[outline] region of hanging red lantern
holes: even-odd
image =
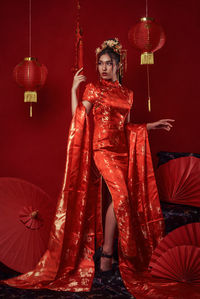
[[[46,66],[42,65],[38,63],[36,58],[30,57],[26,57],[23,61],[16,66],[13,71],[14,77],[19,86],[24,88],[25,91],[24,96],[24,102],[26,102],[30,103],[30,117],[32,117],[32,103],[36,103],[37,101],[37,90],[39,90],[45,83],[48,71],[47,70]]]
[[[130,29],[128,35],[129,40],[132,45],[141,51],[141,64],[154,64],[154,59],[153,52],[154,52],[161,48],[164,44],[166,39],[165,34],[162,27],[157,23],[155,22],[153,18],[147,17],[142,17],[139,22]]]

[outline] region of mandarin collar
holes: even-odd
[[[120,85],[120,84],[118,80],[112,81],[111,79],[107,80],[101,78],[100,81],[101,84],[105,86],[112,87],[119,87]]]

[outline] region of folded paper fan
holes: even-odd
[[[200,178],[199,174],[200,170],[200,159],[196,157],[192,156],[182,157],[171,160],[164,164],[159,167],[156,172],[156,177],[159,194],[160,200],[163,201],[180,204],[195,206],[200,207]]]
[[[200,248],[192,245],[184,245],[180,246],[176,246],[172,248],[167,250],[162,256],[160,256],[154,264],[151,270],[151,275],[163,278],[170,279],[174,281],[193,283],[200,284]]]
[[[200,247],[200,224],[199,222],[197,223],[191,223],[180,227],[174,230],[167,235],[159,244],[154,251],[152,255],[149,267],[152,267],[155,262],[157,262],[157,259],[164,254],[167,250],[176,246],[185,245],[193,245],[197,247]]]

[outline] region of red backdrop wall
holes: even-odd
[[[41,187],[53,197],[57,196],[61,186],[65,164],[65,154],[68,129],[71,118],[70,99],[70,92],[72,81],[72,71],[74,56],[75,26],[76,18],[76,0],[64,0],[36,0],[32,1],[32,56],[37,57],[40,63],[44,63],[48,69],[48,77],[45,87],[38,93],[38,104],[33,106],[33,117],[29,119],[29,110],[28,105],[23,103],[23,90],[19,88],[13,80],[12,73],[14,66],[28,55],[28,0],[9,0],[0,2],[0,150],[0,176],[20,177]],[[176,121],[172,132],[155,131],[150,134],[150,139],[153,157],[156,164],[155,154],[160,150],[196,152],[200,154],[199,127],[199,112],[200,108],[199,93],[199,57],[200,48],[199,37],[200,33],[199,18],[200,4],[198,0],[175,0],[171,1],[149,0],[149,14],[162,24],[166,33],[167,41],[164,47],[155,54],[155,63],[150,70],[152,105],[152,112],[148,113],[146,103],[147,91],[146,68],[139,64],[139,53],[130,46],[127,37],[129,28],[145,15],[145,1],[101,0],[102,1],[80,0],[81,6],[81,21],[84,33],[84,45],[85,73],[89,81],[96,80],[95,59],[94,50],[107,38],[118,37],[128,52],[128,70],[125,77],[126,85],[134,90],[135,98],[132,114],[132,122],[147,122],[157,120],[161,118],[174,118]]]

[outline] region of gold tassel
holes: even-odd
[[[35,91],[25,91],[24,94],[24,102],[29,103],[30,103],[29,114],[30,117],[32,117],[32,103],[37,103],[37,92]]]
[[[30,103],[30,117],[32,117],[32,103]]]
[[[35,91],[25,91],[24,96],[24,102],[30,102],[28,103],[33,102],[37,103],[37,92]]]
[[[145,52],[141,54],[141,65],[146,64],[154,64],[154,57],[153,52]]]
[[[151,112],[151,99],[149,95],[148,100],[148,111]]]

